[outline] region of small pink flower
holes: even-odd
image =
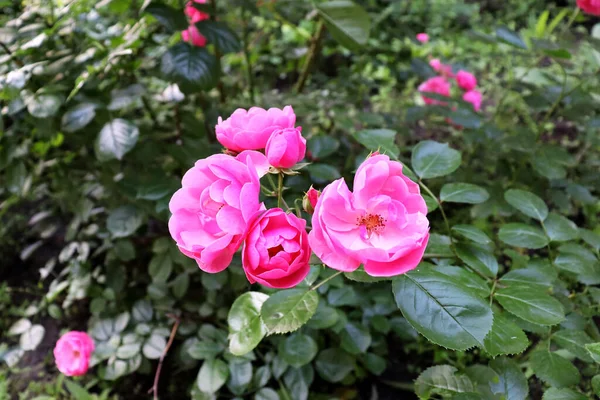
[[[188,2],[185,7],[184,11],[186,15],[193,24],[200,21],[209,19],[211,17],[206,13],[199,10],[193,6],[193,3],[200,4],[205,4],[207,0],[194,0]]]
[[[416,39],[420,42],[423,43],[427,43],[429,40],[429,35],[426,33],[420,33],[416,35]]]
[[[315,189],[311,186],[307,193],[305,195],[303,199],[303,209],[309,214],[313,214],[316,205],[321,192]]]
[[[57,367],[61,373],[67,376],[77,376],[84,375],[88,370],[90,359],[95,347],[92,339],[84,332],[74,331],[70,331],[59,338],[53,351]]]
[[[437,72],[446,77],[453,77],[452,68],[450,65],[443,64],[439,59],[431,59],[429,63],[430,66]]]
[[[391,161],[385,154],[366,159],[358,169],[354,177],[353,192],[350,192],[343,178],[336,180],[324,189],[317,203],[312,219],[312,229],[309,235],[309,242],[313,251],[323,263],[334,269],[347,272],[355,271],[362,263],[367,274],[374,276],[392,276],[405,273],[415,268],[421,260],[429,239],[429,222],[426,216],[427,208],[418,185],[406,177],[402,172],[402,163]]]
[[[219,116],[216,127],[216,133],[217,139],[223,146],[232,151],[253,150],[257,150],[264,149],[272,133],[278,130],[289,128],[294,128],[296,117],[291,106],[287,106],[282,109],[272,108],[267,110],[257,107],[252,107],[247,111],[243,109],[237,109],[228,119],[224,120]]]
[[[199,31],[194,25],[190,25],[187,30],[181,32],[182,37],[183,41],[190,43],[194,46],[198,47],[202,47],[206,46],[206,39]]]
[[[443,77],[435,77],[429,79],[421,84],[418,88],[419,92],[424,93],[436,93],[442,96],[450,97],[451,84]],[[423,99],[426,104],[435,104],[444,105],[447,103],[437,100],[428,98],[423,94]]]
[[[301,128],[287,128],[273,132],[266,145],[265,153],[269,162],[273,167],[280,168],[291,168],[305,157],[306,149],[306,139],[301,136]]]
[[[268,210],[257,217],[248,229],[242,252],[242,264],[247,277],[251,284],[257,282],[268,287],[281,289],[294,287],[304,279],[310,270],[309,263],[311,252],[306,231],[306,221],[297,217],[293,214],[287,214],[281,209],[277,208]]]
[[[472,90],[467,92],[462,96],[463,100],[472,104],[475,111],[480,111],[481,107],[482,99],[482,94],[477,90]]]
[[[209,19],[211,17],[207,14],[197,9],[193,6],[193,3],[201,4],[206,3],[206,0],[194,0],[188,2],[186,6],[184,11],[186,15],[190,21],[190,25],[187,30],[181,32],[182,37],[183,41],[190,43],[194,46],[201,47],[206,46],[206,39],[199,31],[194,24],[200,21]]]
[[[592,15],[599,16],[600,16],[600,0],[577,0],[577,6],[585,12]]]
[[[202,270],[211,273],[216,273],[226,269],[241,244],[249,222],[258,211],[265,208],[259,201],[260,186],[259,177],[265,174],[268,169],[268,162],[263,154],[255,151],[244,151],[236,157],[223,154],[219,154],[197,161],[193,168],[187,171],[182,180],[182,188],[177,191],[170,200],[169,207],[172,215],[169,221],[169,231],[182,253],[195,260]]]
[[[472,74],[464,70],[460,70],[456,75],[456,81],[459,87],[465,91],[469,91],[475,89],[477,85],[477,81],[476,77]]]

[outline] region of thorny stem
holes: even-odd
[[[338,271],[329,277],[325,279],[319,283],[315,286],[310,289],[312,291],[316,290],[317,289],[324,284],[338,276],[344,272],[342,271]]]
[[[302,71],[296,86],[296,92],[301,93],[304,87],[312,66],[320,48],[320,44],[324,35],[325,31],[325,26],[323,21],[319,20],[316,31],[315,36],[311,39],[311,43],[309,51]]]
[[[174,340],[180,321],[179,317],[175,317],[175,323],[172,328],[170,336],[166,346],[160,358],[155,375],[153,386],[151,390],[153,392],[154,400],[158,400],[158,384],[162,367],[163,362],[166,355]]]

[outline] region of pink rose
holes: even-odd
[[[321,192],[315,189],[311,186],[308,191],[305,195],[303,199],[303,209],[309,214],[313,214],[316,205]]]
[[[296,117],[291,106],[287,106],[282,109],[272,108],[267,110],[257,107],[252,107],[247,111],[243,109],[237,109],[228,119],[224,120],[220,117],[216,126],[216,132],[217,140],[227,149],[235,151],[264,149],[272,133],[278,130],[289,128],[294,128]]]
[[[599,16],[600,16],[600,1],[598,0],[577,0],[577,6],[585,12],[592,15]]]
[[[59,338],[53,351],[57,367],[61,373],[67,376],[78,376],[83,375],[87,372],[89,365],[91,356],[95,348],[93,340],[85,332],[71,331]]]
[[[476,77],[472,74],[464,70],[460,70],[456,75],[456,81],[459,87],[466,91],[474,90],[477,85],[477,81]]]
[[[259,201],[260,186],[259,177],[265,174],[268,168],[267,160],[263,154],[253,151],[241,152],[237,157],[221,154],[217,154],[198,161],[182,178],[182,188],[177,191],[170,200],[169,207],[172,215],[169,221],[169,231],[182,253],[195,260],[203,271],[214,273],[224,270],[230,263],[234,254],[240,246],[248,223],[257,211],[265,208]]]
[[[443,75],[443,76],[452,77],[453,75],[452,71],[452,67],[449,65],[444,64],[438,59],[434,59],[430,60],[429,65],[437,72]]]
[[[421,84],[418,88],[419,92],[426,93],[436,93],[443,96],[449,97],[451,85],[445,78],[441,77],[435,77],[429,79]],[[423,94],[423,99],[426,104],[437,104],[444,105],[447,103],[437,100],[428,98]]]
[[[429,222],[426,216],[427,208],[418,185],[402,174],[402,163],[391,161],[386,155],[379,155],[366,159],[356,172],[353,187],[354,191],[350,192],[343,178],[336,180],[324,189],[315,208],[309,240],[313,252],[328,266],[341,271],[350,272],[356,270],[362,263],[367,274],[374,276],[392,276],[405,273],[413,269],[419,264],[428,242],[429,234]]]
[[[301,134],[301,128],[285,128],[287,129],[278,130],[272,133],[266,145],[265,151],[267,159],[272,166],[278,168],[291,168],[305,157],[306,149],[306,141]]]
[[[199,31],[194,25],[190,25],[187,30],[181,32],[182,37],[183,41],[190,43],[194,46],[198,47],[202,47],[206,46],[206,39]]]
[[[472,104],[475,111],[480,111],[482,100],[482,95],[479,91],[475,90],[472,90],[467,92],[462,96],[463,100]]]
[[[426,43],[429,41],[429,37],[428,34],[424,33],[420,33],[416,35],[416,39],[420,42],[422,43]]]
[[[199,10],[193,6],[194,3],[199,4],[205,4],[207,0],[192,0],[187,3],[184,10],[185,13],[192,23],[195,23],[200,21],[209,19],[210,18],[209,14],[203,12]]]
[[[256,218],[249,228],[242,252],[242,264],[248,280],[252,283],[257,282],[268,287],[281,289],[294,287],[303,280],[310,270],[309,263],[311,252],[306,231],[306,221],[297,217],[293,214],[287,214],[281,209],[277,208],[268,210]]]

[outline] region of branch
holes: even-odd
[[[296,92],[298,93],[302,92],[311,69],[312,65],[318,54],[319,47],[325,32],[325,26],[323,21],[319,20],[317,28],[315,35],[311,40],[311,45],[300,77],[297,83],[296,88]]]
[[[153,386],[148,393],[153,392],[154,400],[158,400],[158,384],[162,367],[163,362],[174,340],[180,321],[179,317],[172,315],[168,315],[175,318],[175,323],[172,328],[169,340],[160,358],[155,375]]]

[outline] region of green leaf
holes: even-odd
[[[248,361],[246,362],[229,362],[229,378],[227,382],[227,386],[231,392],[237,395],[242,395],[246,390],[252,379],[252,363]]]
[[[341,334],[341,348],[351,354],[358,354],[365,353],[371,344],[372,340],[369,330],[362,326],[354,323],[348,323],[345,327]]]
[[[301,334],[294,334],[281,341],[278,347],[278,355],[291,366],[295,368],[298,368],[310,363],[317,354],[318,350],[317,344],[313,338],[307,335]]]
[[[163,353],[167,343],[164,337],[160,335],[156,334],[152,334],[144,344],[142,350],[145,357],[149,359],[156,359],[160,358]]]
[[[67,378],[64,382],[69,392],[74,400],[93,400],[92,394],[91,396],[86,389],[74,382]]]
[[[117,118],[105,124],[99,134],[95,143],[95,149],[96,155],[99,161],[107,161],[113,159],[123,160],[124,155],[133,149],[137,142],[139,135],[139,131],[136,125],[124,119]]]
[[[358,305],[358,298],[356,293],[353,287],[349,286],[343,286],[343,287],[329,290],[327,297],[327,300],[330,305],[338,307],[343,306],[354,306]]]
[[[459,225],[455,225],[452,227],[452,231],[476,243],[483,244],[487,244],[491,243],[491,240],[483,231],[476,227],[471,225],[465,225],[461,224]]]
[[[588,398],[581,394],[570,389],[563,388],[563,389],[554,388],[550,388],[543,394],[542,400],[587,400]]]
[[[426,179],[444,176],[452,173],[461,165],[461,153],[449,147],[448,144],[444,144],[428,140],[418,143],[413,149],[411,161],[414,172],[422,179]]]
[[[148,272],[152,278],[153,282],[166,282],[172,271],[173,265],[172,260],[169,253],[156,254],[151,260],[148,267]]]
[[[475,292],[452,279],[431,268],[420,268],[397,278],[393,281],[393,291],[396,303],[405,317],[414,328],[434,343],[456,350],[465,350],[476,345],[483,345],[483,341],[492,326],[493,319],[492,312],[488,303],[477,296]]]
[[[309,388],[314,378],[314,371],[313,366],[307,365],[301,368],[288,368],[288,369],[283,378],[285,384],[286,392],[282,392],[282,396],[287,396],[284,398],[291,400],[291,399],[308,400]],[[293,397],[289,396],[293,393]]]
[[[500,27],[496,29],[496,37],[501,41],[515,47],[523,49],[528,49],[526,44],[518,33],[511,30],[506,27]]]
[[[7,333],[7,335],[11,336],[12,335],[18,335],[22,334],[27,331],[31,328],[32,324],[30,320],[25,318],[21,318],[14,323],[12,324]]]
[[[591,357],[595,362],[600,364],[600,342],[596,342],[598,343],[593,343],[585,344],[585,347]]]
[[[498,235],[500,240],[509,245],[522,248],[533,249],[538,249],[547,246],[548,242],[548,238],[541,229],[520,223],[510,223],[501,226]]]
[[[30,114],[36,118],[48,118],[54,116],[60,108],[64,100],[62,96],[46,93],[42,93],[29,96],[25,96],[25,103]]]
[[[415,393],[422,399],[428,399],[434,394],[466,393],[475,391],[475,387],[471,381],[466,375],[458,374],[457,368],[447,365],[438,365],[427,369],[419,375],[415,382]]]
[[[132,358],[140,353],[141,349],[141,343],[130,343],[126,344],[122,344],[117,350],[116,354],[118,358],[126,360]]]
[[[88,125],[94,118],[96,114],[97,105],[92,103],[81,103],[72,108],[63,115],[61,124],[64,131],[68,133],[71,133],[81,129]]]
[[[552,340],[559,346],[567,350],[581,360],[589,363],[593,362],[593,360],[586,348],[586,345],[593,343],[592,338],[583,331],[579,330],[561,330],[557,332],[552,336]]]
[[[225,23],[211,20],[203,20],[195,24],[196,27],[201,34],[206,37],[208,43],[214,44],[222,54],[239,52],[241,49],[240,41],[235,32],[230,29]]]
[[[595,271],[594,266],[595,262],[585,258],[578,254],[568,253],[560,253],[556,258],[554,263],[557,268],[561,270],[573,273],[579,275],[592,275]]]
[[[547,294],[543,290],[529,286],[514,285],[506,288],[498,289],[495,296],[499,303],[509,312],[526,321],[540,325],[555,325],[563,321],[565,317],[563,307],[560,302]]]
[[[538,378],[552,386],[560,388],[575,385],[580,382],[581,377],[579,372],[575,366],[569,361],[555,353],[543,350],[538,350],[531,355],[530,360],[531,367]]]
[[[355,139],[370,151],[378,151],[389,156],[392,160],[397,160],[400,151],[395,143],[396,135],[395,131],[387,129],[369,129],[359,131],[354,134]]]
[[[598,252],[600,252],[600,234],[597,233],[586,229],[580,229],[580,235],[583,240],[584,241]]]
[[[247,292],[237,298],[232,305],[228,315],[229,334],[229,349],[233,355],[241,356],[253,350],[260,342],[267,332],[267,328],[261,318],[261,308],[269,297],[268,295],[257,292]]]
[[[41,325],[32,325],[32,326],[20,336],[19,344],[21,349],[27,351],[35,350],[42,341],[44,337],[45,333],[45,328]]]
[[[529,342],[524,332],[514,323],[505,317],[496,313],[494,316],[494,322],[491,330],[484,340],[484,350],[493,357],[504,354],[517,354],[523,352],[527,347]]]
[[[144,11],[150,14],[157,19],[159,23],[165,27],[170,32],[186,30],[189,24],[183,10],[177,10],[167,5],[156,2],[151,2],[145,9]]]
[[[331,182],[341,177],[340,173],[336,168],[331,165],[323,163],[314,163],[307,166],[307,170],[309,173],[312,180],[317,183],[326,183]]]
[[[205,361],[199,371],[196,381],[198,388],[203,392],[211,394],[217,392],[226,382],[229,376],[229,369],[227,364],[223,361],[219,359],[210,359]]]
[[[254,396],[254,400],[280,400],[280,398],[276,391],[270,388],[263,388],[256,392]]]
[[[361,46],[366,44],[369,37],[371,23],[369,15],[360,5],[348,0],[335,0],[316,4],[317,10],[324,21],[330,33],[337,42],[351,50],[357,51]]]
[[[502,276],[499,282],[503,285],[510,286],[521,285],[521,287],[529,285],[534,286],[540,286],[543,288],[547,288],[551,286],[554,279],[553,277],[536,268],[528,268],[524,269],[520,269],[511,271]]]
[[[144,322],[148,322],[152,320],[153,313],[153,309],[151,303],[146,300],[138,300],[134,305],[132,311],[132,316],[135,321],[139,323]]]
[[[440,200],[443,202],[449,202],[475,204],[482,203],[488,200],[489,194],[486,190],[476,185],[467,183],[448,183],[443,186],[440,193]]]
[[[132,235],[142,224],[142,217],[138,209],[130,205],[122,206],[112,211],[107,218],[107,228],[113,238],[120,238]]]
[[[192,46],[184,42],[180,42],[169,49],[163,56],[161,62],[161,71],[165,78],[179,84],[181,88],[190,87],[199,87],[203,89],[211,89],[216,83],[219,72],[217,67],[217,63],[215,58],[203,48]]]
[[[214,358],[221,353],[224,349],[222,344],[207,340],[203,340],[196,343],[188,348],[188,354],[194,359],[201,360]]]
[[[339,316],[335,309],[326,305],[324,302],[320,302],[315,313],[308,322],[306,325],[313,329],[324,329],[329,328],[333,326],[338,322]]]
[[[364,358],[364,362],[367,369],[373,374],[377,376],[381,375],[385,370],[387,366],[387,362],[385,358],[373,353],[367,353]]]
[[[465,264],[484,275],[491,277],[495,277],[498,271],[498,264],[494,255],[486,250],[469,244],[457,244],[455,247],[458,256]]]
[[[502,357],[491,361],[489,365],[498,375],[499,381],[497,382],[490,382],[489,386],[493,394],[502,394],[506,400],[525,400],[528,394],[529,390],[526,378],[518,366],[514,361],[504,357]]]
[[[111,91],[111,101],[107,107],[108,110],[113,111],[120,110],[129,107],[141,98],[143,94],[145,94],[146,90],[144,86],[140,84],[133,84],[123,89],[119,89]]]
[[[189,285],[190,281],[188,273],[180,273],[171,283],[172,287],[172,291],[175,297],[179,299],[183,298],[187,292]]]
[[[310,152],[312,159],[320,159],[328,156],[336,152],[339,148],[340,144],[339,140],[331,136],[321,135],[317,135],[319,136],[314,136],[307,140],[307,151]]]
[[[321,351],[316,359],[316,369],[320,376],[327,381],[335,383],[343,380],[354,368],[354,364],[355,362],[353,358],[342,350],[337,348],[331,348]]]
[[[474,273],[464,268],[451,266],[439,266],[434,269],[446,276],[452,277],[462,285],[470,289],[481,298],[489,297],[491,290],[485,281]]]
[[[315,291],[304,289],[289,289],[279,291],[269,297],[262,306],[261,315],[269,334],[284,333],[295,331],[307,322],[316,311],[319,301],[318,295]]]
[[[504,195],[505,200],[512,206],[524,214],[540,221],[544,221],[548,215],[548,208],[544,201],[536,195],[530,192],[517,189],[511,189],[506,191]]]
[[[596,375],[592,378],[591,382],[593,391],[596,396],[600,396],[600,375]]]
[[[576,224],[571,221],[563,216],[553,212],[549,214],[547,218],[544,221],[544,225],[547,233],[551,240],[552,241],[567,241],[577,239],[579,236],[578,228]]]

